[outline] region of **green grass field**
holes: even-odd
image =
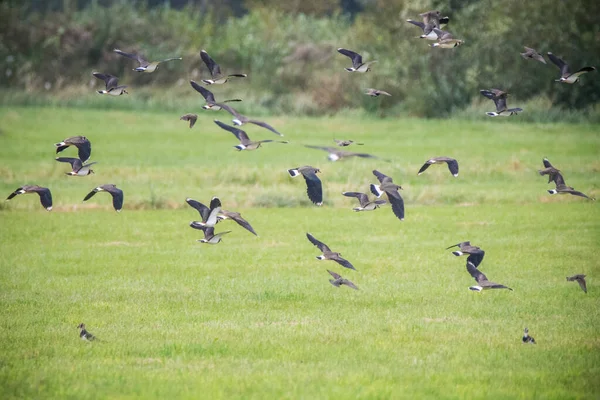
[[[39,108],[0,108],[0,194],[6,196],[22,184],[38,184],[52,189],[55,209],[46,213],[36,195],[22,195],[0,205],[0,398],[278,398],[521,398],[597,398],[600,394],[599,204],[576,196],[549,196],[547,179],[536,174],[545,155],[564,172],[566,183],[596,198],[600,195],[599,125],[523,124],[517,119],[468,121],[446,120],[266,117],[291,143],[268,144],[254,152],[235,152],[235,137],[214,125],[214,117],[230,123],[229,114],[204,111],[192,130],[174,114]],[[240,211],[261,236],[255,237],[232,222],[220,222],[216,231],[233,230],[216,247],[197,243],[202,234],[187,225],[199,215],[184,202],[188,196],[206,203],[217,194],[226,208]],[[352,213],[353,200],[341,196],[340,191],[367,191],[376,167],[405,188],[406,220],[400,223],[387,205],[371,213]],[[68,165],[54,161],[54,143],[79,133],[91,139],[96,174],[86,177],[65,177]],[[446,247],[467,239],[487,251],[480,268],[491,279],[515,289],[476,293],[467,290],[474,282],[465,269],[465,258],[454,257]],[[300,144],[333,145],[333,138],[350,138],[366,144],[347,149],[375,154],[383,159],[352,159],[329,163],[324,152],[305,148]],[[326,201],[322,208],[311,205],[302,178],[289,178],[286,169],[307,164],[320,168]],[[304,237],[308,231],[353,262],[358,271],[345,270],[333,262],[314,259],[320,252]],[[84,204],[81,199],[96,185],[115,182],[125,193],[124,211],[116,213],[107,194],[100,193]],[[417,170],[429,157],[451,155],[460,161],[460,176],[454,179],[445,166],[433,166],[417,178]],[[328,268],[352,280],[361,290],[330,286]],[[577,273],[588,274],[588,295],[564,277]],[[81,342],[76,326],[83,321],[101,342]],[[252,139],[278,139],[273,133],[251,125],[245,129]],[[523,345],[520,338],[526,325],[539,344]],[[73,148],[60,155],[75,156]]]

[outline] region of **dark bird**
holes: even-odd
[[[586,293],[587,293],[587,289],[585,277],[587,276],[583,274],[577,274],[566,278],[568,282],[569,281],[577,281],[577,282],[582,290]]]
[[[200,54],[203,61],[206,65],[210,73],[211,73],[212,79],[203,79],[202,82],[208,85],[213,84],[223,84],[227,82],[230,77],[246,77],[248,74],[238,74],[222,75],[220,67],[208,54],[205,50],[202,50]]]
[[[367,88],[369,89],[366,89],[365,94],[373,97],[377,97],[381,95],[384,95],[391,96],[391,94],[385,91],[371,88]]]
[[[258,236],[248,221],[243,218],[240,213],[221,209],[217,216],[218,220],[232,220],[253,234]]]
[[[569,194],[586,198],[592,200],[596,200],[593,198],[591,198],[583,193],[574,189],[574,188],[566,185],[564,179],[561,174],[557,172],[552,177],[556,185],[555,189],[549,190],[548,189],[548,193],[553,194]]]
[[[122,190],[117,188],[115,184],[105,184],[94,188],[91,192],[86,195],[83,201],[87,201],[97,193],[104,191],[108,192],[112,197],[113,206],[116,211],[119,212],[121,211],[123,204],[123,200],[124,198]]]
[[[105,74],[94,72],[93,76],[105,82],[105,90],[98,90],[97,92],[100,94],[107,94],[117,96],[124,94],[128,94],[127,89],[126,91],[127,86],[122,86],[124,85],[119,86],[117,77],[109,74]]]
[[[437,35],[437,42],[430,45],[431,47],[450,48],[454,48],[460,46],[465,42],[463,40],[455,39],[451,33],[446,31],[441,30],[436,28],[433,28],[434,33]]]
[[[496,112],[486,112],[486,115],[493,117],[502,116],[507,116],[518,115],[518,112],[524,111],[520,108],[507,109],[507,99],[508,93],[504,91],[497,89],[490,89],[488,90],[480,90],[480,93],[485,97],[493,100],[496,106]]]
[[[492,282],[490,282],[487,278],[482,272],[478,270],[474,264],[468,261],[467,262],[467,270],[470,274],[475,280],[479,284],[474,286],[469,287],[469,289],[475,291],[479,291],[493,289],[507,289],[512,291],[512,289],[504,285]]]
[[[251,123],[260,126],[269,130],[275,133],[280,136],[283,136],[283,134],[279,132],[274,128],[270,125],[262,121],[257,120],[249,118],[241,114],[231,107],[225,104],[221,103],[214,103],[218,106],[230,113],[234,117],[232,121],[235,125],[240,126],[246,123]]]
[[[239,145],[233,147],[240,151],[243,150],[254,150],[260,148],[262,143],[274,142],[283,143],[289,143],[286,141],[262,140],[258,141],[251,141],[248,136],[246,132],[242,130],[232,126],[227,125],[217,120],[213,120],[217,125],[223,129],[228,131],[234,134],[236,138],[240,141]]]
[[[438,36],[433,30],[434,28],[441,29],[442,26],[446,25],[449,21],[449,17],[441,17],[441,13],[438,11],[430,11],[423,13],[419,14],[423,19],[423,21],[416,21],[409,19],[406,21],[418,27],[423,31],[423,35],[418,37],[423,38],[430,40],[437,40]]]
[[[359,145],[363,145],[363,143],[359,143],[355,142],[352,140],[343,140],[333,139],[336,144],[341,147],[345,147],[350,145],[353,144]]]
[[[378,178],[380,185],[371,184],[370,187],[371,192],[379,198],[385,192],[392,207],[392,211],[400,220],[404,220],[404,202],[398,190],[403,188],[399,185],[396,185],[391,178],[374,169],[373,174]]]
[[[217,217],[221,209],[221,203],[219,198],[213,197],[211,200],[209,207],[191,198],[187,198],[186,201],[190,206],[198,211],[201,217],[201,221],[195,221],[196,224],[200,226],[210,227],[214,227],[218,221]]]
[[[93,334],[87,331],[84,323],[79,323],[78,328],[80,331],[79,336],[82,340],[87,341],[93,341],[97,339]]]
[[[165,62],[173,60],[183,60],[179,57],[168,58],[163,60],[150,62],[145,59],[141,54],[129,53],[124,52],[118,49],[114,49],[114,52],[122,56],[135,60],[139,63],[139,67],[132,69],[138,72],[144,72],[149,73],[153,72],[157,69],[159,64]]]
[[[213,93],[207,89],[201,86],[197,83],[192,80],[190,82],[191,86],[203,96],[207,103],[201,108],[206,109],[214,110],[216,111],[221,110],[221,107],[216,101]],[[221,103],[234,102],[239,102],[243,100],[239,99],[228,99],[230,100],[225,100]]]
[[[78,158],[58,157],[55,161],[70,163],[72,171],[64,174],[71,176],[84,176],[89,175],[95,173],[90,167],[97,162],[93,162],[85,164]]]
[[[579,81],[579,77],[583,74],[589,72],[594,71],[596,67],[584,67],[573,73],[570,72],[570,68],[568,64],[563,60],[552,53],[548,52],[547,54],[550,60],[560,69],[561,77],[554,81],[558,82],[562,82],[570,84],[573,84]]]
[[[328,270],[329,274],[335,279],[330,279],[329,281],[333,286],[340,287],[341,285],[345,285],[353,289],[358,290],[360,290],[354,284],[354,283],[342,277],[338,274],[332,271]]]
[[[379,158],[373,155],[365,153],[359,153],[344,151],[338,149],[333,147],[325,147],[319,146],[305,145],[305,147],[309,148],[322,150],[328,152],[328,160],[332,161],[336,161],[340,160],[344,158],[356,157],[365,158]]]
[[[188,113],[189,114],[182,115],[180,118],[180,120],[188,121],[189,123],[189,128],[191,128],[195,125],[198,116],[196,114]]]
[[[213,244],[217,244],[222,241],[222,236],[232,231],[226,231],[215,234],[214,231],[214,227],[210,227],[202,224],[197,221],[193,221],[189,223],[192,228],[202,230],[204,234],[204,238],[197,240],[202,243]]]
[[[549,183],[556,180],[557,176],[557,174],[560,174],[560,170],[559,170],[552,166],[552,165],[547,158],[544,158],[543,161],[544,169],[540,170],[538,170],[538,172],[541,176],[548,175],[549,177],[548,183]]]
[[[308,232],[306,235],[309,241],[319,249],[322,253],[322,255],[315,257],[319,260],[331,260],[336,262],[346,268],[355,270],[354,266],[350,262],[343,258],[342,259],[341,253],[334,252],[325,244],[321,242],[315,238]]]
[[[380,206],[387,203],[384,199],[379,199],[372,201],[370,201],[367,194],[359,192],[342,192],[343,195],[347,197],[354,197],[358,199],[360,206],[358,207],[354,207],[353,210],[357,212],[362,211],[370,211],[374,210]]]
[[[61,152],[70,146],[76,146],[78,150],[78,154],[79,158],[82,162],[86,162],[90,158],[91,154],[91,143],[86,137],[82,136],[75,136],[64,139],[62,142],[55,144],[56,148],[56,153]]]
[[[543,54],[538,53],[535,49],[524,46],[525,50],[527,50],[523,53],[519,54],[525,59],[529,59],[536,60],[545,64],[547,63],[542,55]]]
[[[20,187],[8,196],[6,200],[9,200],[20,194],[31,193],[36,193],[39,195],[42,206],[48,211],[52,211],[52,196],[50,190],[47,188],[36,185],[25,185]]]
[[[529,333],[527,326],[524,330],[524,333],[522,339],[523,343],[527,343],[536,344],[535,340],[531,335],[530,337]]]
[[[483,259],[486,252],[480,248],[476,246],[472,246],[469,241],[465,241],[467,242],[462,242],[448,247],[446,250],[455,247],[459,247],[460,251],[455,251],[451,252],[456,256],[461,256],[466,254],[468,255],[467,262],[472,263],[475,267],[479,266]]]
[[[352,61],[352,68],[345,68],[346,71],[351,72],[358,72],[363,73],[367,72],[371,70],[370,65],[378,61],[372,61],[363,63],[361,55],[353,51],[341,48],[338,48],[337,51],[343,55],[349,57]]]
[[[457,160],[449,157],[441,156],[443,157],[434,157],[425,162],[425,163],[421,168],[418,173],[418,175],[422,174],[430,165],[434,164],[438,164],[447,163],[448,168],[454,177],[457,177],[459,172],[459,168]]]
[[[303,166],[287,170],[289,174],[292,178],[301,174],[304,178],[306,182],[307,188],[307,193],[309,198],[312,202],[318,206],[321,206],[323,201],[322,186],[321,181],[316,174],[320,172],[320,170],[311,166]]]

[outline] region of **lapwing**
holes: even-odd
[[[98,339],[92,333],[87,331],[84,323],[79,323],[78,328],[80,331],[79,336],[82,340],[87,341],[93,341]]]
[[[275,133],[280,136],[285,136],[274,128],[270,125],[262,121],[257,120],[249,118],[241,114],[231,107],[223,103],[214,103],[222,109],[227,111],[234,117],[232,121],[235,125],[240,126],[246,123],[251,123],[260,126],[269,130]]]
[[[437,42],[430,45],[431,47],[450,48],[454,48],[460,46],[465,42],[463,40],[455,39],[451,33],[446,31],[441,30],[436,28],[433,28],[434,33],[438,36]]]
[[[555,181],[558,173],[559,175],[561,171],[552,166],[552,165],[547,158],[543,158],[543,164],[545,168],[541,170],[538,170],[538,172],[541,176],[548,175],[549,177],[548,183]]]
[[[365,158],[379,158],[373,155],[365,153],[361,153],[349,152],[340,150],[333,147],[325,147],[319,146],[305,145],[305,147],[315,149],[323,150],[328,152],[328,160],[332,161],[336,161],[340,160],[344,158],[356,157]]]
[[[352,140],[343,140],[333,139],[336,144],[341,147],[344,147],[349,146],[352,144],[361,145],[365,145],[362,143],[358,143]]]
[[[342,257],[340,253],[331,251],[331,249],[327,245],[320,241],[315,238],[309,232],[306,235],[309,241],[321,251],[322,255],[315,257],[319,260],[331,260],[336,262],[346,268],[355,270],[354,266],[347,260]]]
[[[553,194],[569,194],[577,196],[586,198],[591,200],[595,200],[595,198],[592,198],[581,192],[576,190],[572,187],[566,185],[564,179],[561,174],[557,172],[552,176],[556,186],[555,189],[548,190],[548,193]]]
[[[493,100],[496,106],[496,112],[486,112],[486,115],[490,116],[490,117],[518,115],[519,112],[523,111],[522,108],[515,108],[507,109],[507,101],[508,93],[499,89],[490,89],[488,90],[480,90],[480,93],[485,97],[489,99]]]
[[[524,333],[522,338],[522,342],[526,344],[528,343],[532,344],[536,344],[536,343],[535,339],[531,336],[529,335],[529,331],[527,327],[524,329]]]
[[[262,140],[258,141],[251,141],[248,136],[246,132],[240,129],[223,123],[217,120],[213,120],[217,125],[223,129],[228,131],[234,134],[236,138],[240,141],[239,145],[233,147],[240,151],[243,150],[254,150],[260,148],[262,143],[276,142],[281,143],[289,143],[286,141]]]
[[[7,197],[7,201],[11,199],[20,194],[32,193],[36,193],[39,195],[42,206],[48,211],[52,211],[52,196],[50,190],[47,188],[36,185],[23,185],[17,189]]]
[[[192,80],[190,82],[191,86],[203,96],[207,103],[201,108],[217,111],[222,109],[216,101],[213,93],[207,89],[201,86],[197,83]],[[240,99],[231,99],[222,101],[222,103],[233,102],[238,102],[243,101]]]
[[[229,211],[221,209],[217,216],[218,220],[232,220],[253,234],[257,236],[257,234],[249,222],[242,218],[241,214],[237,212]]]
[[[545,64],[546,64],[546,61],[542,55],[542,54],[538,53],[535,49],[527,47],[528,46],[522,46],[524,47],[526,51],[524,53],[520,53],[521,56],[525,59],[529,59],[536,60]]]
[[[403,188],[399,185],[395,184],[391,178],[376,170],[373,170],[373,174],[376,176],[380,183],[379,185],[371,184],[370,187],[371,192],[379,198],[385,192],[392,207],[392,210],[398,219],[404,220],[404,202],[398,190]]]
[[[61,142],[55,144],[57,154],[72,145],[77,147],[78,151],[78,155],[80,160],[85,163],[89,159],[91,155],[91,144],[89,140],[84,136],[74,136],[65,139]]]
[[[365,94],[373,97],[377,97],[381,95],[392,96],[391,94],[385,91],[372,88],[368,88],[367,90],[366,88]]]
[[[353,289],[358,290],[360,290],[356,287],[354,283],[349,280],[344,278],[340,275],[330,270],[327,270],[328,272],[334,279],[330,279],[329,281],[333,286],[340,287],[341,285],[345,285]]]
[[[139,63],[139,66],[133,69],[133,71],[150,73],[155,71],[160,63],[162,63],[174,60],[182,60],[182,57],[173,57],[158,61],[154,61],[150,62],[145,59],[141,54],[129,53],[124,52],[118,49],[114,49],[114,53],[115,52],[120,55],[135,60]]]
[[[457,177],[459,172],[459,168],[457,160],[449,157],[442,156],[440,157],[434,157],[425,162],[425,164],[419,169],[418,175],[422,174],[430,165],[434,164],[438,164],[447,163],[448,168],[454,177]]]
[[[182,115],[180,118],[180,120],[188,121],[189,123],[189,127],[190,129],[194,126],[196,122],[198,117],[197,115],[192,113],[187,113],[189,114]]]
[[[475,280],[479,284],[469,287],[470,290],[477,291],[479,292],[483,290],[496,289],[507,289],[512,291],[512,289],[504,285],[489,281],[485,275],[485,274],[478,270],[476,266],[472,262],[467,261],[467,270],[470,274]]]
[[[320,172],[320,169],[315,168],[311,166],[303,166],[287,170],[289,174],[292,178],[301,174],[304,178],[306,182],[307,188],[307,193],[309,198],[312,202],[318,206],[321,206],[323,201],[322,185],[321,181],[316,174]]]
[[[78,158],[58,157],[55,161],[70,163],[72,171],[64,174],[71,176],[84,176],[89,175],[95,173],[90,167],[97,162],[93,162],[85,164]]]
[[[97,93],[102,94],[107,94],[117,96],[124,94],[128,94],[127,89],[126,91],[127,86],[122,86],[124,85],[119,86],[117,77],[109,74],[105,74],[94,72],[93,76],[105,82],[105,90],[98,90]]]
[[[222,75],[220,67],[208,54],[205,50],[202,50],[200,54],[203,61],[205,63],[211,74],[212,79],[203,79],[202,82],[208,85],[215,84],[223,84],[227,82],[230,77],[241,77],[239,78],[247,77],[247,74],[238,74]]]
[[[584,67],[573,73],[570,72],[570,68],[568,64],[563,60],[552,53],[548,52],[547,54],[550,60],[560,69],[561,77],[555,80],[557,82],[565,82],[563,83],[573,84],[579,81],[579,78],[582,74],[593,71],[597,68],[593,67]]]
[[[569,281],[577,281],[577,282],[582,290],[586,293],[587,293],[587,288],[585,279],[586,275],[582,274],[577,274],[566,278],[568,282]]]
[[[219,198],[213,197],[210,202],[210,206],[208,207],[201,203],[191,198],[187,198],[186,201],[190,206],[198,211],[201,217],[202,221],[195,221],[197,225],[201,226],[210,227],[214,227],[218,221],[217,216],[221,210],[221,203]]]
[[[372,211],[380,207],[379,206],[387,203],[387,201],[382,199],[378,199],[373,201],[370,201],[367,194],[359,192],[342,192],[342,195],[349,197],[354,197],[358,199],[360,206],[358,207],[354,207],[353,210],[357,212],[364,211]]]
[[[446,250],[450,249],[454,247],[459,247],[459,251],[453,251],[452,254],[456,256],[468,255],[467,262],[471,263],[476,267],[478,267],[482,261],[485,255],[485,251],[478,247],[470,244],[470,241],[466,241],[447,247]]]
[[[378,61],[372,61],[363,63],[361,55],[353,51],[341,48],[336,49],[339,53],[348,57],[352,60],[352,68],[345,68],[346,71],[351,72],[356,72],[365,73],[371,70],[370,65]]]
[[[120,212],[123,206],[124,195],[122,190],[117,188],[115,184],[106,184],[94,188],[91,192],[86,195],[83,201],[87,201],[97,193],[104,191],[109,193],[112,197],[113,206],[116,211]]]
[[[196,240],[202,243],[212,244],[213,245],[217,244],[222,241],[222,236],[231,232],[232,231],[226,231],[215,234],[214,231],[214,227],[210,227],[205,225],[200,224],[198,221],[193,221],[189,223],[192,228],[202,230],[204,234],[204,238]]]
[[[414,25],[419,27],[424,33],[418,38],[422,38],[430,40],[437,40],[438,38],[437,34],[432,30],[435,28],[440,29],[449,22],[449,17],[441,17],[441,13],[438,11],[430,11],[419,15],[423,18],[423,21],[415,21],[411,19],[407,19],[406,21]]]

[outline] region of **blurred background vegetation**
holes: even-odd
[[[249,78],[212,88],[218,99],[241,96],[240,110],[251,114],[329,115],[339,113],[359,113],[376,116],[395,116],[484,118],[483,112],[495,109],[492,103],[479,95],[480,88],[499,88],[511,91],[509,106],[520,106],[526,110],[519,118],[531,121],[600,121],[600,76],[598,71],[585,75],[575,86],[553,82],[559,75],[558,67],[520,58],[524,45],[561,56],[575,69],[589,65],[600,67],[600,3],[595,0],[562,1],[420,0],[196,0],[0,0],[0,104],[23,105],[42,104],[129,109],[155,109],[191,112],[203,102],[188,82],[209,77],[198,53],[205,48],[227,73],[245,72]],[[406,18],[419,19],[418,13],[436,8],[451,19],[446,29],[465,41],[464,46],[452,50],[430,48],[425,41],[417,38],[420,29],[406,22]],[[182,55],[183,60],[162,64],[154,74],[139,74],[131,70],[136,63],[112,52],[113,48],[142,53],[152,60]],[[126,99],[98,96],[95,92],[102,83],[91,76],[93,71],[115,74],[131,90]],[[337,47],[350,48],[378,62],[368,74],[348,74],[343,69],[350,60],[336,52]],[[361,93],[369,86],[392,92],[393,98],[373,99]]]

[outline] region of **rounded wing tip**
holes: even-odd
[[[458,177],[458,172],[457,174],[453,174],[454,177]]]
[[[51,211],[53,207],[51,205],[50,207],[46,207],[47,212],[48,211]]]
[[[322,206],[323,203],[321,202],[317,203],[314,203],[318,206]]]

